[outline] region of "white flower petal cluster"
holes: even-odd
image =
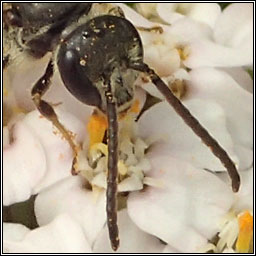
[[[156,3],[154,4],[138,4],[137,8],[143,16],[123,4],[117,4],[123,9],[126,16],[138,29],[141,36],[145,52],[145,62],[154,69],[170,88],[176,84],[183,103],[223,147],[237,166],[241,177],[241,187],[239,192],[235,194],[231,191],[230,180],[225,169],[212,153],[190,129],[164,100],[153,84],[143,74],[136,82],[141,110],[145,101],[145,91],[162,100],[143,113],[136,124],[136,135],[149,146],[145,152],[145,161],[138,173],[137,163],[126,167],[133,170],[126,187],[130,188],[124,208],[118,211],[118,221],[121,242],[118,253],[193,253],[211,250],[218,252],[235,251],[234,243],[239,233],[237,216],[246,210],[252,212],[253,204],[253,167],[253,109],[252,80],[245,69],[252,66],[253,4],[241,3],[231,4],[222,12],[217,4],[187,3]],[[30,62],[20,70],[7,70],[5,104],[14,111],[7,120],[4,129],[3,168],[3,204],[6,206],[27,200],[31,196],[37,194],[34,209],[39,228],[31,230],[20,224],[4,223],[3,249],[5,253],[112,253],[106,223],[106,199],[104,186],[88,188],[84,176],[71,176],[71,169],[73,158],[69,145],[55,128],[34,109],[29,93],[30,85],[39,78],[47,62],[47,57],[40,62]],[[44,98],[52,103],[61,103],[55,109],[61,122],[74,136],[76,142],[88,149],[89,135],[86,128],[91,116],[93,109],[80,103],[65,90],[57,73],[53,80],[53,88]],[[210,244],[211,239],[227,225],[232,226],[229,237],[236,238],[232,243],[227,239],[220,237],[221,246]],[[146,31],[141,28],[150,28],[160,26],[164,32]],[[132,191],[138,178],[143,190]],[[231,212],[235,214],[223,224],[223,219]],[[84,167],[89,165],[85,156]]]

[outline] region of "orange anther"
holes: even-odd
[[[135,101],[132,106],[130,110],[130,112],[137,113],[135,114],[139,113],[140,110],[139,105],[140,107],[139,100],[135,100]]]
[[[105,116],[95,113],[93,114],[92,114],[88,123],[87,128],[89,135],[89,143],[90,147],[96,143],[99,143],[103,141],[104,135],[108,125],[107,124],[107,120]]]
[[[239,225],[239,233],[238,238],[236,244],[236,248],[237,252],[242,253],[248,253],[250,248],[250,243],[252,239],[253,233],[253,218],[249,211],[245,211],[238,219]]]

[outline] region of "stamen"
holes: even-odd
[[[176,97],[181,100],[185,95],[187,90],[185,82],[182,80],[176,79],[172,82],[169,82],[168,85],[171,90]]]
[[[108,154],[107,145],[103,143],[99,142],[101,143],[95,143],[90,146],[90,157],[92,158],[92,162],[93,161],[98,158],[98,154],[99,154],[103,153],[107,158]]]
[[[108,125],[107,126],[107,121],[106,117],[97,113],[94,113],[90,118],[89,122],[88,123],[87,128],[89,135],[89,147],[91,148],[94,144],[102,142]]]
[[[139,100],[135,100],[132,106],[133,107],[131,107],[129,112],[131,112],[137,114],[138,114],[140,110],[139,105],[140,104]]]
[[[179,46],[176,48],[180,56],[180,58],[183,62],[184,61],[188,58],[189,54],[189,47],[187,46]]]
[[[118,163],[118,173],[123,176],[127,174],[128,170],[128,169],[123,160],[119,160]]]
[[[237,252],[242,253],[248,253],[250,248],[250,244],[252,239],[253,233],[253,218],[249,211],[245,211],[242,215],[238,217],[239,227],[239,233],[238,238],[236,244],[236,248]]]
[[[133,104],[129,109],[129,110],[122,113],[119,113],[119,117],[118,115],[119,120],[122,120],[130,116],[128,115],[131,113],[133,113],[138,114],[140,111],[140,107],[139,109],[140,103],[138,99],[136,100],[135,100]]]
[[[118,192],[126,192],[142,190],[145,184],[146,185],[158,187],[163,187],[163,185],[160,181],[153,179],[145,179],[145,175],[144,172],[151,169],[150,163],[145,156],[145,151],[148,147],[147,143],[140,138],[137,137],[137,124],[135,120],[136,115],[140,110],[140,104],[139,100],[135,100],[131,108],[126,111],[119,114],[119,144],[117,168],[118,170]],[[79,155],[80,174],[84,177],[91,186],[92,190],[97,194],[98,188],[105,189],[107,188],[107,178],[108,170],[107,165],[109,154],[108,149],[108,145],[103,142],[104,134],[108,126],[106,118],[104,115],[95,111],[90,118],[87,128],[89,133],[90,147],[88,148],[86,143],[84,144],[83,153]]]

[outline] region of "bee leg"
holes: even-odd
[[[204,143],[210,148],[212,152],[221,162],[227,170],[232,182],[232,188],[234,192],[238,192],[240,185],[240,177],[237,170],[235,165],[226,152],[218,143],[209,133],[189,111],[175,96],[168,87],[161,79],[147,64],[143,63],[136,63],[129,65],[132,69],[146,73],[157,88],[162,94],[166,99],[168,103],[172,106],[177,113],[183,120],[193,131],[197,136],[201,138]]]
[[[74,158],[72,166],[72,174],[75,175],[78,173],[76,166],[77,161],[77,157],[79,148],[74,142],[69,131],[60,123],[58,118],[52,106],[47,102],[41,99],[50,86],[52,77],[54,72],[54,68],[52,60],[48,63],[48,65],[44,74],[36,83],[33,87],[31,93],[32,99],[34,102],[39,112],[46,118],[58,129],[61,134],[67,141],[72,149]]]
[[[108,128],[107,132],[108,136],[108,165],[107,186],[107,190],[106,194],[107,198],[107,204],[106,208],[107,212],[107,222],[112,249],[115,251],[119,248],[119,233],[117,223],[117,184],[118,170],[117,166],[118,160],[118,123],[116,107],[116,103],[113,96],[111,92],[110,85],[108,89],[105,94],[107,102],[107,110]]]

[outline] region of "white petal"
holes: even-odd
[[[253,98],[252,94],[242,89],[227,73],[210,68],[195,69],[191,71],[190,74],[191,79],[188,83],[189,92],[188,94],[188,98],[200,98],[206,101],[213,100],[222,106],[224,110],[227,117],[227,127],[232,137],[232,139],[235,143],[248,148],[252,150],[253,122]]]
[[[27,234],[30,232],[30,228],[29,230],[26,226],[20,224],[8,223],[3,223],[3,240],[16,241],[21,241],[25,236]]]
[[[47,170],[46,176],[44,178],[34,189],[34,193],[36,193],[42,189],[66,177],[71,175],[71,169],[73,158],[73,154],[71,149],[68,143],[62,136],[55,127],[53,127],[52,123],[45,118],[40,115],[38,111],[34,111],[25,116],[24,123],[31,129],[33,134],[37,136],[38,140],[42,145],[45,153],[46,154]],[[86,134],[86,130],[85,125],[76,118],[67,112],[59,111],[57,107],[56,109],[55,109],[61,123],[70,131],[75,135],[75,142],[81,142]]]
[[[164,246],[157,238],[150,235],[144,232],[137,227],[131,220],[127,213],[127,210],[123,210],[118,213],[118,223],[120,234],[119,236],[120,240],[120,247],[117,251],[117,253],[158,253],[162,251]],[[97,238],[93,248],[93,253],[114,253],[110,245],[108,231],[106,226],[101,232]]]
[[[22,253],[37,252],[36,248],[35,248],[29,245],[31,244],[24,244],[20,242],[6,241],[4,239],[3,244],[3,252],[8,254],[15,253]]]
[[[42,59],[38,60],[30,58],[21,58],[17,68],[17,65],[8,67],[8,69],[10,80],[12,91],[19,107],[26,109],[28,111],[35,109],[30,92],[33,85],[42,75],[47,65],[50,56],[48,55]]]
[[[88,121],[92,113],[94,108],[83,103],[78,100],[67,90],[62,81],[58,72],[57,71],[53,79],[51,88],[47,94],[44,98],[45,99],[49,102],[56,103],[61,103],[58,107],[59,111],[67,112],[71,114],[76,117],[85,124],[89,122]]]
[[[23,240],[24,241],[18,242],[4,241],[4,252],[9,253],[90,253],[91,251],[90,247],[88,243],[85,238],[82,230],[76,222],[71,219],[68,215],[61,215],[48,225],[36,229],[27,234]]]
[[[46,157],[43,148],[41,144],[33,134],[30,128],[22,121],[19,121],[13,128],[13,142],[5,147],[3,151],[3,178],[4,182],[3,187],[3,201],[4,205],[9,205],[18,202],[27,200],[32,194],[34,187],[38,184],[45,174],[46,170]]]
[[[190,11],[188,16],[196,20],[206,24],[210,26],[212,28],[214,27],[217,20],[221,12],[221,8],[220,8],[219,4],[215,3],[194,3],[193,6]]]
[[[242,68],[241,67],[237,67],[235,68],[223,68],[222,70],[229,74],[237,83],[240,86],[244,89],[252,94],[253,94],[253,81],[248,72]]]
[[[162,253],[181,253],[179,251],[175,249],[168,245],[166,247],[165,245],[164,251],[163,249]]]
[[[157,12],[160,17],[166,22],[170,24],[172,24],[176,21],[183,18],[184,16],[183,14],[176,12],[176,10],[179,4],[175,3],[159,3],[161,4],[157,4]]]
[[[179,69],[180,65],[180,57],[179,53],[177,49],[171,49],[165,45],[158,45],[158,46],[153,44],[148,47],[145,48],[145,56],[144,58],[146,63],[156,71],[159,76],[168,76],[170,75]]]
[[[120,182],[118,185],[118,190],[119,192],[132,191],[141,190],[143,188],[143,184],[142,180],[140,180],[138,176],[134,174]]]
[[[107,186],[107,181],[106,174],[103,172],[101,172],[98,174],[92,179],[91,184],[95,186],[101,187],[102,188],[106,188]]]
[[[230,248],[225,248],[222,253],[227,254],[236,254],[237,253],[234,249]]]
[[[186,163],[170,157],[165,151],[159,149],[159,152],[154,151],[149,156],[152,166],[152,170],[149,175],[154,178],[164,180],[165,188],[158,188],[148,187],[144,192],[135,192],[130,195],[128,199],[128,213],[133,221],[143,230],[158,237],[167,243],[175,249],[184,252],[194,252],[201,247],[217,232],[219,218],[228,211],[232,204],[234,199],[231,189],[219,179],[212,174],[203,170],[197,169]]]
[[[165,102],[155,105],[144,113],[139,121],[140,135],[145,138],[154,138],[165,143],[165,148],[169,151],[170,156],[185,160],[197,167],[204,168],[210,170],[224,170],[223,166],[217,158],[213,154],[209,148],[202,143],[201,139],[194,134],[191,129],[187,126],[170,105]],[[230,136],[226,128],[226,124],[225,115],[221,107],[217,104],[213,102],[200,100],[192,100],[183,102],[191,112],[210,133],[222,146],[229,154],[232,159],[238,164],[238,160],[234,153],[232,141]]]
[[[63,213],[68,214],[73,217],[82,228],[90,244],[92,244],[105,223],[106,218],[105,209],[105,197],[104,193],[100,193],[97,199],[92,192],[85,189],[84,185],[80,177],[69,177],[57,183],[45,190],[40,193],[37,197],[35,203],[35,212],[39,225],[44,225],[50,222],[57,216]]]
[[[239,169],[240,171],[244,170],[248,170],[253,164],[253,150],[242,146],[237,144],[235,144],[234,147],[234,149],[236,153],[239,160]]]
[[[236,195],[236,202],[234,208],[239,212],[243,211],[244,210],[252,210],[253,208],[254,188],[253,179],[254,181],[253,174],[253,168],[249,169],[251,170],[240,172],[241,180],[241,187],[239,191]]]
[[[215,27],[214,34],[215,39],[217,43],[228,46],[235,47],[240,47],[245,48],[243,44],[251,37],[250,43],[251,47],[251,54],[253,54],[253,42],[252,38],[253,32],[253,3],[235,3],[228,6],[223,12],[218,19]]]
[[[137,12],[133,10],[133,9],[129,7],[125,4],[120,3],[116,3],[117,6],[121,7],[121,8],[124,12],[126,19],[127,19],[132,22],[134,26],[144,27],[148,28],[152,27],[156,25],[156,23],[151,22],[142,16]]]
[[[179,44],[184,45],[185,45],[192,42],[197,42],[202,39],[211,39],[212,37],[212,29],[208,26],[204,24],[197,21],[192,20],[188,18],[183,18],[178,21],[168,28],[168,32],[169,32],[174,36],[176,37]]]
[[[26,59],[22,60],[22,65],[19,65],[19,67],[10,67],[9,73],[10,71],[11,84],[14,96],[19,107],[23,108],[28,111],[34,110],[35,106],[32,100],[31,95],[31,90],[36,81],[41,77],[45,70],[49,59],[49,54],[42,59],[38,60],[32,59]],[[62,104],[58,108],[65,112],[66,111],[72,114],[77,117],[81,120],[86,123],[89,117],[93,110],[93,108],[86,105],[78,101],[65,87],[62,81],[58,72],[55,72],[52,81],[51,85],[49,89],[43,99],[51,103],[57,104],[60,103]]]
[[[183,62],[188,68],[209,67],[230,67],[245,66],[252,65],[253,61],[253,55],[249,47],[245,47],[245,49],[227,47],[216,43],[209,40],[201,40],[192,43],[189,47],[189,53],[187,59]]]
[[[247,210],[252,211],[253,207],[254,184],[253,183],[254,179],[253,178],[253,168],[248,169],[250,170],[243,171],[238,174],[240,174],[241,182],[241,186],[238,193],[235,194],[235,200],[234,204],[232,208],[237,212],[235,213],[240,213],[243,211]],[[216,175],[222,180],[226,183],[229,183],[229,178],[226,173],[217,173]]]
[[[187,67],[192,68],[213,66],[214,67],[232,67],[252,65],[253,61],[253,11],[252,4],[243,3],[239,4],[233,4],[226,8],[219,18],[216,24],[214,34],[215,39],[213,41],[200,39],[190,45],[190,53],[186,61],[184,62]]]
[[[181,19],[185,16],[189,17],[195,20],[206,24],[213,28],[218,17],[221,11],[221,10],[218,4],[214,3],[161,3],[157,5],[157,11],[160,17],[166,22],[170,24],[172,24]]]

